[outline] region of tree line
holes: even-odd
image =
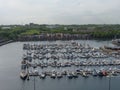
[[[120,26],[119,24],[113,25],[97,25],[93,24],[92,26],[92,24],[86,25],[50,25],[42,24],[44,25],[34,24],[28,24],[26,25],[1,25],[0,28],[0,38],[2,38],[10,40],[15,40],[19,39],[17,38],[21,36],[32,35],[39,35],[45,33],[46,35],[46,33],[50,34],[54,33],[53,34],[57,33],[70,34],[75,34],[86,35],[86,34],[91,36],[91,38],[96,39],[107,39],[116,38],[120,38]],[[5,28],[5,27],[9,27],[10,28]]]

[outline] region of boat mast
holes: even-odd
[[[34,90],[36,90],[35,85],[35,76],[34,79]]]
[[[109,81],[109,90],[111,90],[111,76],[110,74]]]

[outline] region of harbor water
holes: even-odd
[[[23,52],[23,44],[25,43],[29,43],[33,44],[36,43],[40,43],[44,44],[47,43],[47,44],[55,42],[56,43],[64,43],[64,41],[54,41],[50,42],[46,41],[42,41],[40,42],[17,42],[8,44],[0,47],[0,90],[34,90],[34,79],[35,81],[35,90],[109,90],[109,77],[96,77],[90,76],[87,78],[85,78],[81,76],[77,77],[79,78],[73,79],[69,79],[66,77],[64,77],[60,79],[53,79],[49,77],[48,77],[45,79],[41,79],[38,77],[30,77],[30,80],[28,81],[24,81],[20,79],[20,74],[21,64]],[[109,41],[105,41],[87,40],[88,41],[81,40],[77,40],[77,42],[88,44],[89,44],[94,47],[98,48],[101,46],[107,45],[111,45],[111,42]],[[119,86],[120,80],[120,76],[115,76],[117,77],[111,77],[110,84],[110,90],[120,90],[120,84]]]

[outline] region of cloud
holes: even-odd
[[[42,23],[56,24],[54,23],[63,24],[91,24],[95,23],[99,24],[100,23],[104,24],[111,23],[119,23],[120,25],[119,15],[120,17],[120,11],[119,7],[120,5],[120,1],[118,0],[0,0],[0,24],[23,24],[31,22],[43,24]]]

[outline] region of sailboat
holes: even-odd
[[[94,69],[92,73],[93,76],[97,76],[98,74],[96,70]]]

